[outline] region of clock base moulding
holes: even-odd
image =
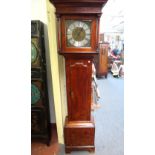
[[[65,151],[66,153],[70,153],[72,151],[78,151],[83,150],[91,152],[94,152],[95,150],[94,140],[95,136],[95,126],[94,122],[93,117],[92,117],[91,121],[70,121],[69,122],[68,117],[66,117],[66,120],[64,128],[65,142]]]

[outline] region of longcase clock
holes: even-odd
[[[48,97],[46,71],[46,61],[45,57],[44,38],[43,27],[43,23],[37,20],[33,20],[32,22],[31,20],[31,134],[32,140],[39,140],[43,141],[48,145],[50,144],[51,132],[50,123],[50,119],[49,104]]]
[[[76,150],[80,150],[95,151],[95,123],[91,111],[91,99],[92,91],[91,93],[92,71],[92,63],[94,56],[98,54],[98,49],[99,27],[99,22],[101,14],[101,9],[108,0],[50,0],[56,8],[56,12],[58,25],[58,52],[65,57],[66,73],[67,102],[68,114],[65,121],[64,130],[65,149],[66,153]]]

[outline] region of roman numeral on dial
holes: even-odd
[[[88,46],[89,48],[90,44],[91,35],[90,24],[92,24],[88,22],[90,21],[82,21],[76,20],[74,21],[69,21],[68,25],[69,25],[66,32],[67,34],[66,33],[67,40],[69,44],[67,45],[70,47],[74,46],[75,47],[86,47]]]

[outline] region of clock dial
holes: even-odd
[[[90,31],[91,27],[91,21],[82,21],[70,20],[66,20],[67,30],[66,28],[67,42],[67,46],[70,47],[90,47],[91,33],[91,29]]]
[[[41,97],[40,92],[40,91],[36,85],[32,84],[31,85],[31,104],[36,104],[40,99],[40,95]]]
[[[38,51],[33,42],[31,42],[31,63],[35,63],[35,62],[37,59]]]

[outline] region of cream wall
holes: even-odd
[[[47,31],[47,27],[46,25],[44,26],[45,40],[46,56],[47,69],[48,89],[49,95],[50,111],[50,117],[51,123],[55,123],[56,122],[55,118],[55,114],[53,97],[52,86],[51,73],[50,64],[49,53],[48,36]],[[31,20],[39,20],[43,22],[44,24],[47,23],[46,5],[46,1],[42,0],[32,0],[31,11]]]
[[[63,57],[59,55],[58,55],[57,51],[56,24],[55,9],[51,3],[47,0],[32,0],[32,6],[31,19],[34,20],[40,20],[44,23],[45,27],[45,36],[46,56],[47,63],[48,79],[48,83],[49,97],[50,103],[51,123],[56,122],[58,135],[58,139],[59,143],[64,143],[63,129],[65,118],[67,112],[66,103],[66,99],[65,70],[64,64],[65,62]]]

